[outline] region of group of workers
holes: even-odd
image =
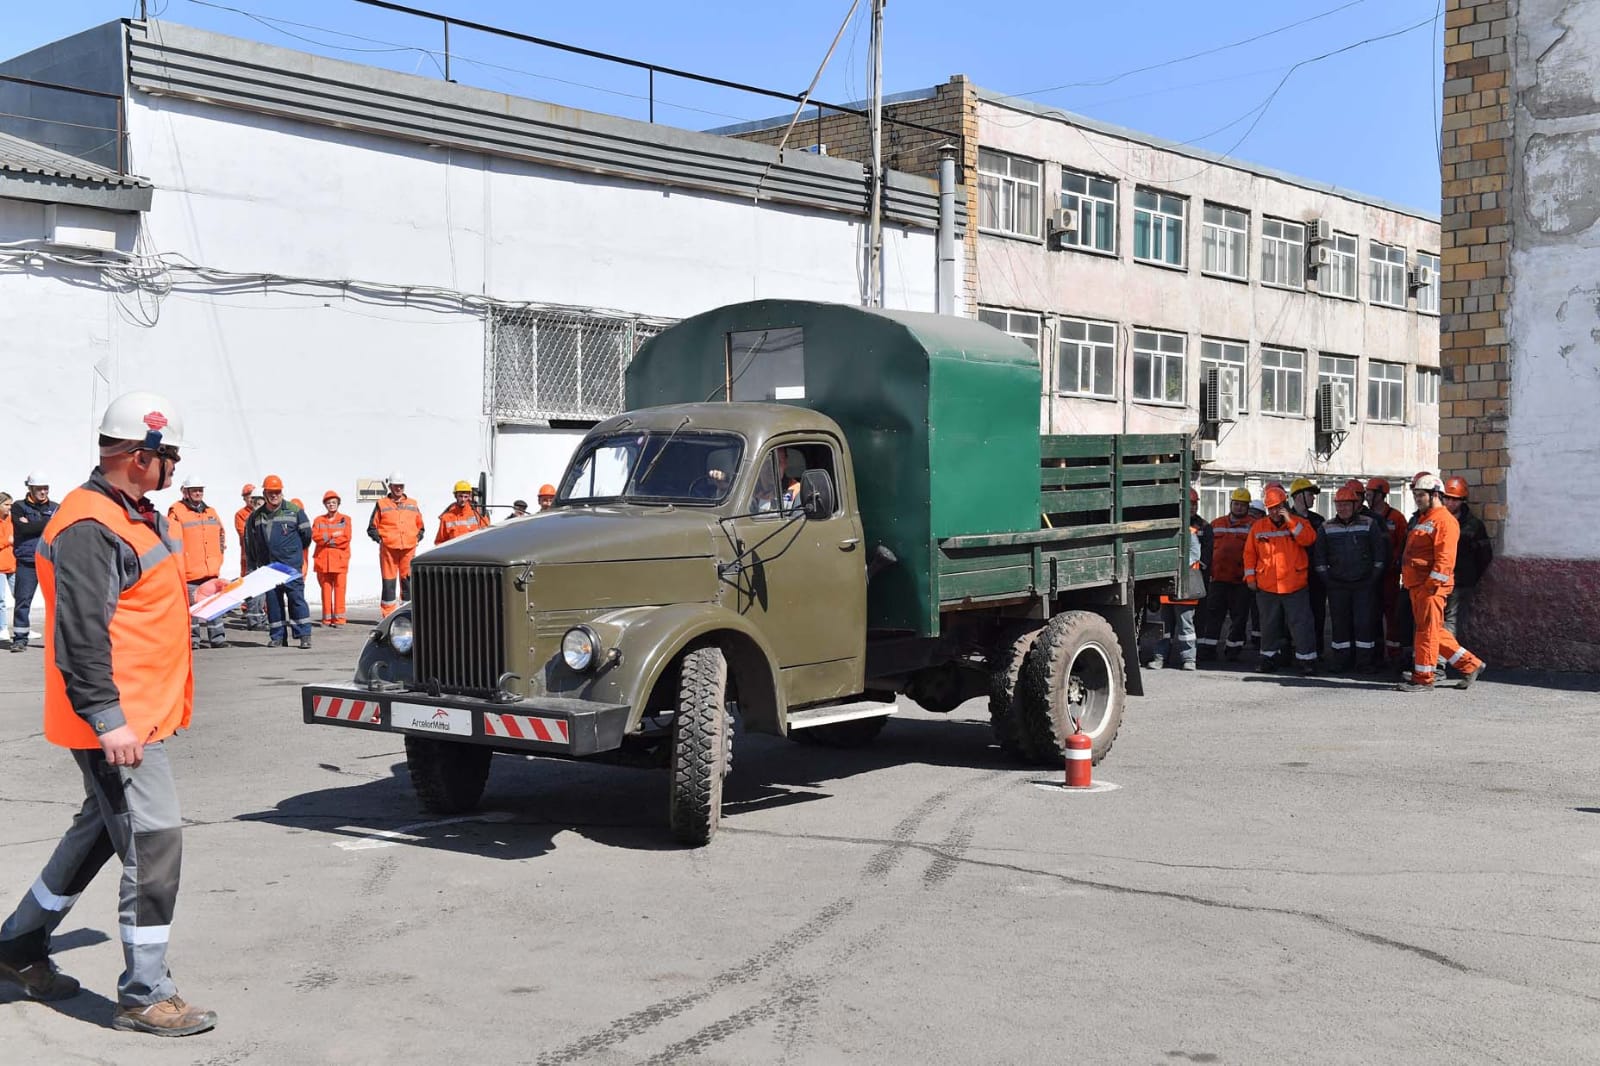
[[[268,629],[271,647],[286,647],[292,638],[303,650],[311,647],[312,614],[306,597],[306,575],[314,572],[320,590],[321,626],[335,629],[346,624],[346,585],[354,527],[337,491],[329,489],[322,497],[323,513],[309,518],[301,499],[286,499],[282,478],[269,474],[259,486],[245,483],[233,522],[240,556],[239,577],[274,563],[297,574],[275,588],[247,600],[241,609],[247,629]],[[0,641],[19,653],[30,647],[31,606],[38,584],[35,554],[46,527],[57,512],[47,475],[36,471],[26,478],[26,495],[19,501],[0,491]],[[382,612],[386,617],[408,596],[411,559],[424,537],[424,522],[419,504],[406,494],[404,480],[391,474],[387,495],[376,501],[366,532],[378,546],[382,583]],[[178,560],[193,601],[199,588],[222,575],[229,546],[221,514],[207,502],[205,481],[190,477],[181,485],[181,497],[166,512],[167,525],[180,549]],[[439,516],[434,544],[441,544],[489,525],[489,519],[466,480],[454,484],[454,503]],[[194,622],[191,631],[192,649],[224,647],[228,644],[223,617]],[[537,495],[539,510],[549,509],[556,493],[553,485],[545,484]],[[526,501],[518,499],[512,506],[512,519],[531,515]]]
[[[1482,522],[1470,511],[1468,483],[1458,476],[1444,480],[1424,470],[1409,484],[1417,510],[1408,520],[1387,502],[1392,487],[1385,478],[1346,481],[1334,495],[1335,514],[1327,519],[1314,510],[1319,487],[1308,478],[1267,484],[1259,501],[1242,487],[1231,494],[1229,512],[1208,522],[1196,512],[1191,515],[1190,566],[1205,578],[1203,595],[1191,585],[1182,593],[1193,598],[1163,597],[1162,617],[1168,634],[1147,666],[1195,669],[1198,662],[1238,660],[1245,648],[1247,632],[1259,641],[1258,671],[1273,672],[1290,666],[1306,677],[1321,667],[1334,672],[1377,672],[1393,665],[1402,668],[1401,691],[1430,692],[1441,669],[1456,669],[1465,688],[1480,678],[1486,665],[1457,640],[1470,626],[1472,600],[1480,578],[1492,561],[1492,543]],[[1191,489],[1191,508],[1198,512],[1199,495]]]

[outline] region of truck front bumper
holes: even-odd
[[[302,688],[303,722],[434,737],[444,740],[555,755],[586,756],[619,748],[630,716],[629,706],[547,697],[504,703],[450,695],[431,697],[424,692],[374,691],[357,684],[310,685]]]

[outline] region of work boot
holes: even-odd
[[[1462,689],[1468,689],[1481,678],[1487,667],[1487,663],[1481,663],[1476,669],[1463,675],[1461,686]]]
[[[1182,662],[1181,669],[1185,671],[1193,671],[1197,670],[1197,665],[1195,661],[1190,660]]]
[[[41,1001],[54,1001],[69,998],[79,993],[81,984],[75,979],[61,973],[47,956],[26,965],[13,965],[0,959],[0,980],[18,985],[29,998]]]
[[[280,648],[287,647],[287,639],[282,637],[270,638],[267,646],[270,648]]]
[[[309,650],[312,646],[311,637],[308,635],[302,637],[299,639],[298,648],[302,650]]]
[[[1164,661],[1160,659],[1152,659],[1144,664],[1146,669],[1153,670],[1157,670],[1164,669],[1165,665]]]
[[[1396,691],[1407,693],[1433,692],[1434,687],[1432,683],[1417,682],[1414,674],[1408,672],[1403,675],[1403,681],[1395,687]]]
[[[1222,656],[1222,660],[1226,662],[1233,662],[1239,659],[1242,649],[1231,648],[1223,651]]]
[[[113,1015],[112,1027],[119,1030],[147,1033],[160,1036],[179,1037],[197,1034],[212,1029],[216,1024],[217,1018],[215,1012],[189,1005],[180,996],[174,995],[168,999],[144,1007],[130,1006],[119,1006]]]
[[[1317,667],[1315,661],[1300,661],[1297,665],[1296,669],[1299,677],[1312,677],[1317,671]]]
[[[216,649],[229,647],[229,641],[225,638],[218,638],[210,642],[210,647]]]
[[[17,653],[26,651],[28,646],[28,637],[22,637],[13,640],[10,648],[10,652]]]
[[[1256,671],[1262,673],[1274,673],[1278,668],[1278,662],[1273,658],[1263,656],[1256,667]]]

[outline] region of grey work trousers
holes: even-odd
[[[119,900],[119,929],[126,966],[118,982],[118,1001],[121,1006],[144,1006],[170,998],[177,992],[165,959],[178,888],[182,853],[181,817],[169,758],[162,742],[145,745],[140,767],[112,766],[99,749],[72,751],[85,781],[86,800],[30,890],[0,927],[0,957],[15,965],[25,965],[48,956],[50,937],[100,868],[115,854],[123,860]]]
[[[1453,587],[1446,601],[1444,612],[1444,626],[1456,639],[1458,643],[1465,645],[1470,638],[1476,587],[1463,588],[1458,585]]]
[[[1155,654],[1158,661],[1175,666],[1196,661],[1196,632],[1195,628],[1196,604],[1170,603],[1162,605],[1160,612],[1164,628],[1164,635],[1157,645]]]
[[[208,643],[219,644],[226,642],[226,630],[223,616],[209,622],[191,619],[191,639],[193,643],[200,644]],[[203,579],[188,582],[189,601],[191,605],[198,599],[197,590],[210,579]]]
[[[1292,593],[1281,594],[1258,591],[1257,598],[1261,620],[1262,642],[1262,661],[1279,662],[1284,658],[1283,653],[1287,641],[1292,639],[1295,650],[1294,658],[1301,664],[1313,663],[1317,660],[1316,642],[1313,635],[1313,619],[1308,589],[1302,588]]]

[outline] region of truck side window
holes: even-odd
[[[759,468],[749,510],[758,513],[790,514],[801,506],[800,493],[801,478],[805,471],[820,469],[827,472],[834,485],[836,496],[842,497],[833,448],[828,444],[808,442],[775,446],[766,453]]]

